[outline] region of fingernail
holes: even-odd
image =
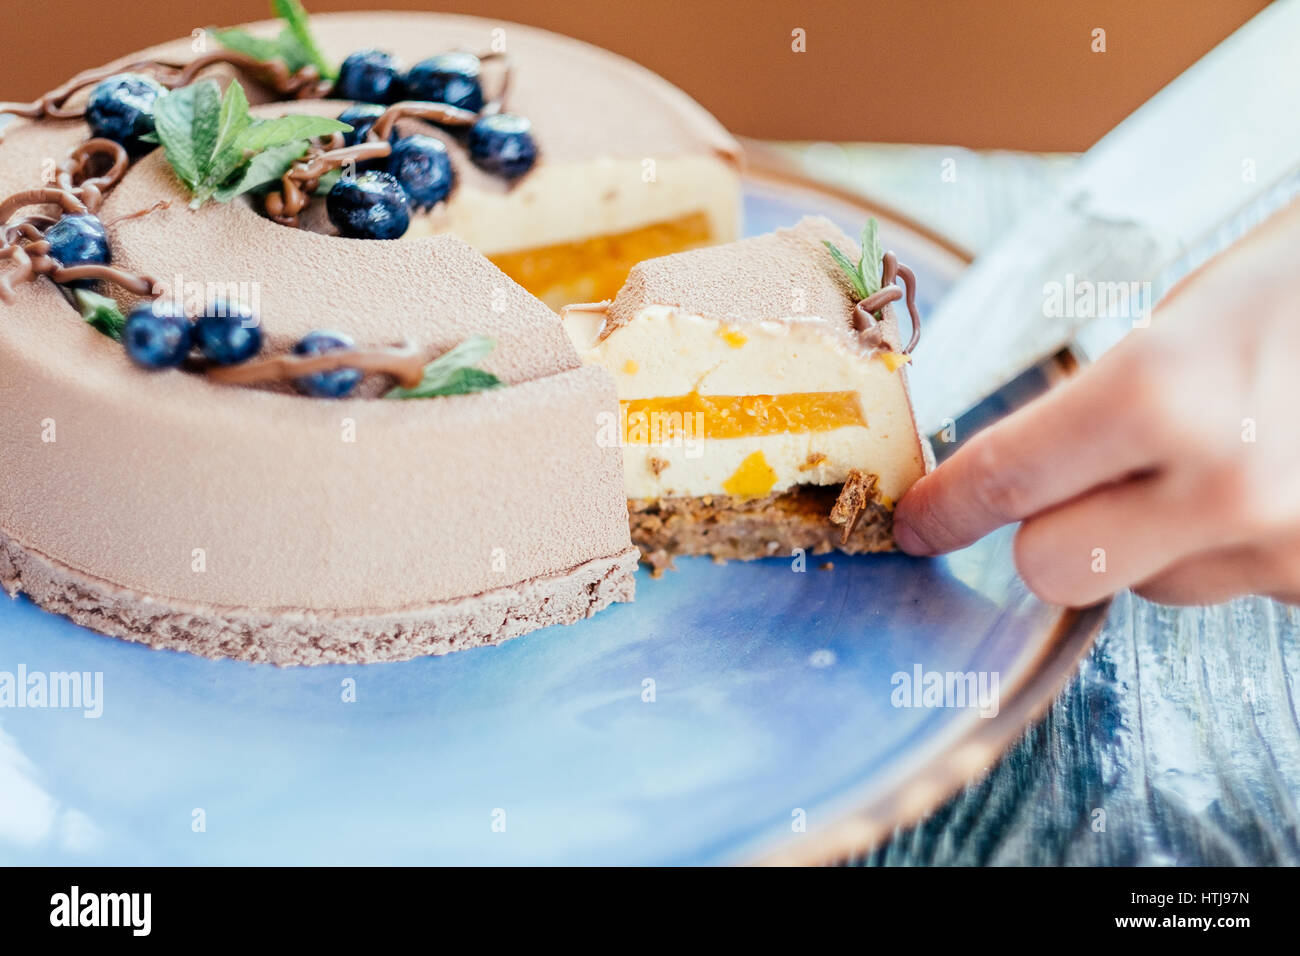
[[[921,556],[931,554],[930,549],[922,539],[905,520],[901,519],[896,515],[894,520],[893,529],[895,543],[905,553]]]

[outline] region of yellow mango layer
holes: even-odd
[[[620,403],[627,422],[659,422],[661,438],[671,438],[672,422],[687,422],[686,415],[701,414],[703,439],[727,439],[766,435],[828,431],[852,425],[866,426],[856,391],[836,391],[761,395],[730,396],[691,394],[673,397],[626,400]],[[655,430],[628,428],[630,436],[642,436]],[[636,443],[648,443],[648,438]]]
[[[511,278],[533,294],[555,308],[566,304],[612,299],[622,287],[632,267],[642,261],[710,244],[714,239],[708,215],[701,212],[619,233],[593,237],[579,241],[490,256],[490,260]]]

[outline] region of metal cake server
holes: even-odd
[[[1064,348],[1085,360],[1095,358],[1137,323],[1145,321],[1153,304],[1181,277],[1300,193],[1300,72],[1294,60],[1300,48],[1300,0],[1279,0],[1256,16],[1162,90],[1089,150],[1051,201],[1024,216],[1013,230],[973,264],[930,317],[911,373],[919,423],[927,434],[942,432],[990,395],[1014,405],[1019,398],[996,395],[1003,389],[1023,393]]]

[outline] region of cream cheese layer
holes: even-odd
[[[602,156],[591,161],[542,165],[509,191],[482,188],[467,182],[431,213],[413,217],[405,239],[452,232],[483,254],[490,256],[582,241],[594,236],[614,235],[700,213],[707,216],[713,241],[732,241],[739,230],[741,183],[732,163],[713,155],[668,157],[651,162]]]
[[[622,444],[628,498],[723,495],[756,496],[785,491],[797,484],[839,484],[854,467],[879,475],[878,489],[890,500],[898,498],[924,472],[924,460],[911,415],[903,368],[895,352],[873,353],[857,348],[817,316],[798,315],[775,320],[736,324],[663,305],[648,305],[614,328],[603,327],[603,312],[576,310],[565,312],[566,326],[584,361],[604,367],[615,378],[621,413],[605,438]]]

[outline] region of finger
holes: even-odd
[[[1243,547],[1214,551],[1181,560],[1133,588],[1138,595],[1157,603],[1175,605],[1215,604],[1256,590],[1259,577],[1258,556],[1250,549]]]
[[[898,504],[895,516],[895,538],[901,549],[914,554],[939,554],[967,545],[1000,526],[1024,518],[1137,471],[1153,467],[1159,462],[1160,446],[1139,434],[1145,420],[1134,399],[1131,363],[1109,355],[1099,363],[977,435],[933,473],[920,479]]]
[[[1292,602],[1300,601],[1300,559],[1296,558],[1297,546],[1282,548],[1264,548],[1248,546],[1221,549],[1181,560],[1133,589],[1138,595],[1157,603],[1175,605],[1214,604],[1247,594],[1261,594]]]
[[[1212,550],[1222,529],[1209,520],[1199,521],[1187,517],[1197,513],[1193,503],[1160,478],[1149,477],[1114,484],[1028,519],[1017,533],[1015,548],[1017,568],[1030,589],[1048,602],[1070,606],[1087,606],[1123,589],[1151,579],[1186,556]]]

